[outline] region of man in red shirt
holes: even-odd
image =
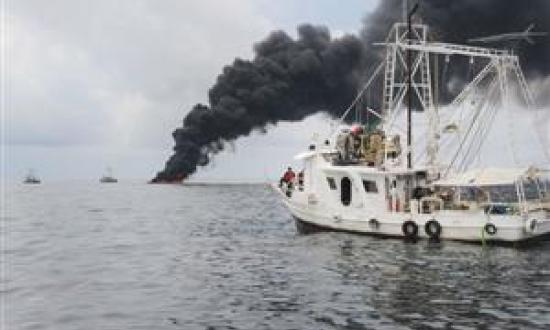
[[[294,180],[296,176],[291,167],[288,167],[287,171],[284,174],[280,181],[280,185],[281,187],[283,183],[286,183],[288,189],[292,188],[292,185]]]

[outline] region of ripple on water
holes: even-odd
[[[30,191],[11,186],[7,217],[2,218],[7,240],[3,253],[6,258],[7,276],[2,294],[8,303],[6,325],[11,329],[377,329],[550,329],[550,241],[525,249],[487,247],[449,242],[408,244],[401,241],[338,233],[299,235],[290,216],[272,193],[263,186],[157,186],[122,183],[109,188],[98,184],[46,185]]]

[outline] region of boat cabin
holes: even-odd
[[[334,207],[347,208],[362,208],[366,205],[390,212],[401,212],[419,214],[428,214],[440,211],[482,211],[488,214],[499,214],[516,215],[535,210],[550,212],[550,172],[534,168],[524,169],[484,169],[467,172],[433,182],[429,182],[427,170],[388,169],[358,164],[332,162],[335,158],[339,159],[340,155],[334,151],[320,152],[313,150],[295,157],[304,161],[302,179],[299,186],[300,192],[308,195],[309,203],[316,203],[319,195],[326,196]]]
[[[319,194],[326,195],[337,206],[345,208],[351,207],[360,208],[366,205],[374,205],[378,208],[391,212],[410,212],[412,206],[411,201],[424,196],[429,193],[427,177],[427,170],[423,169],[408,170],[404,169],[385,169],[378,167],[350,163],[342,164],[332,161],[336,158],[339,159],[339,154],[332,151],[322,152],[310,151],[297,156],[296,159],[303,160],[303,181],[298,186],[297,193],[312,194]]]

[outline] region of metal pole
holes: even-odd
[[[407,121],[407,165],[408,169],[412,169],[412,53],[410,47],[407,50],[407,63],[408,83],[407,92],[408,98]],[[407,33],[408,45],[411,46],[412,30],[412,17],[418,9],[418,2],[409,12],[407,16],[407,27],[408,29]]]

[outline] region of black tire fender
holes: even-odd
[[[427,221],[424,227],[426,233],[429,237],[433,239],[437,239],[441,237],[442,228],[440,224],[434,219]]]
[[[495,225],[491,223],[487,223],[484,227],[484,231],[489,235],[492,236],[496,234],[498,230],[496,226]]]
[[[415,222],[411,220],[408,220],[403,223],[402,228],[403,235],[408,238],[417,238],[418,234],[418,226]]]

